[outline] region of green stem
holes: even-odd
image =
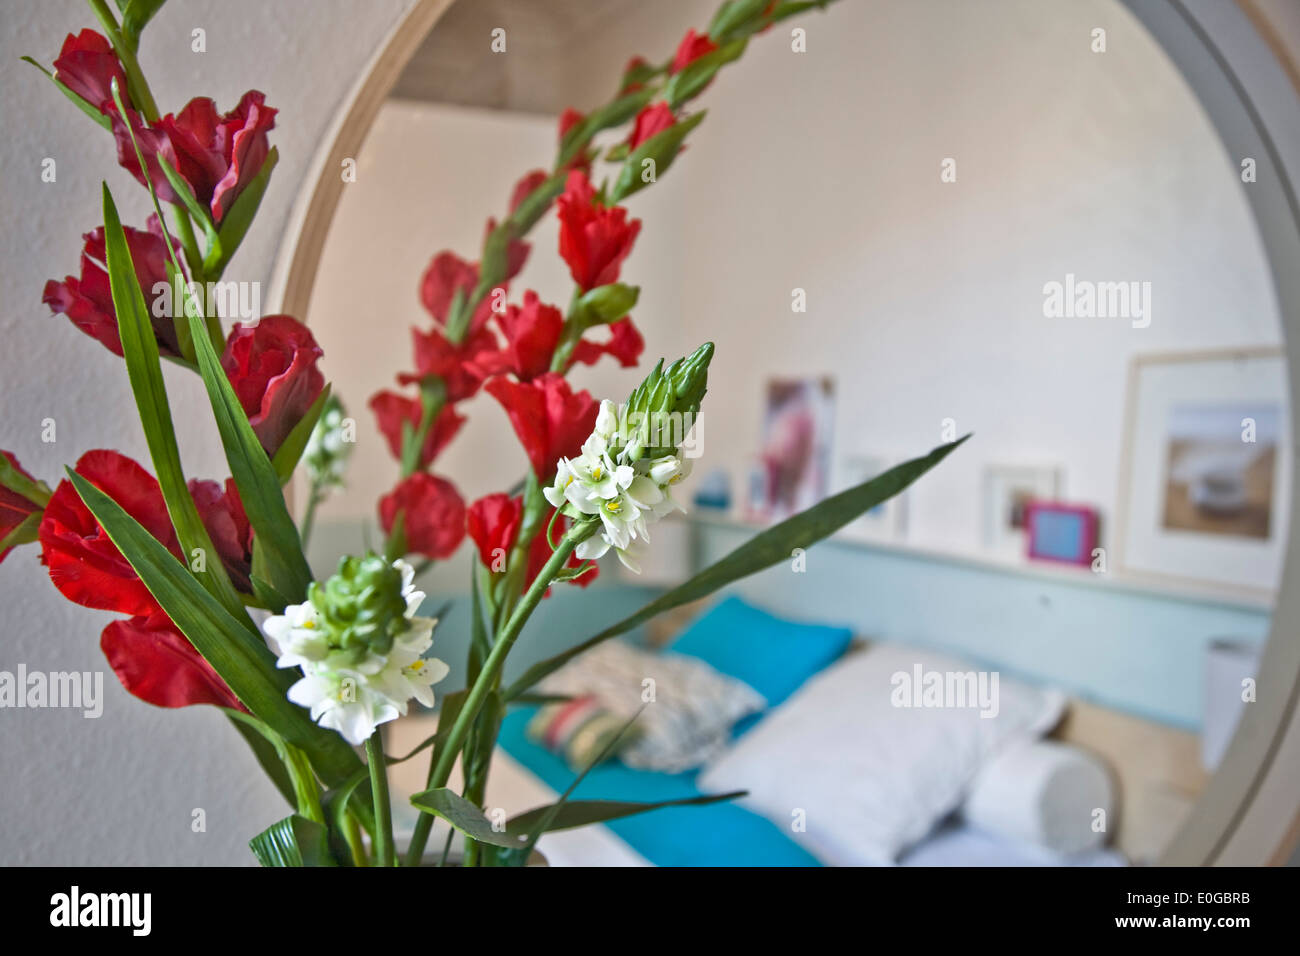
[[[300,537],[303,550],[306,551],[313,526],[317,509],[324,497],[318,485],[313,483],[309,495],[300,531]]]
[[[375,866],[396,866],[393,841],[391,807],[381,733],[377,727],[365,744],[375,812]]]
[[[205,278],[202,273],[202,266],[203,258],[198,245],[188,211],[182,203],[177,202],[173,204],[175,211],[173,219],[177,230],[178,238],[181,244],[194,281],[201,281]],[[214,280],[220,276],[212,276]]]
[[[361,836],[361,828],[354,813],[349,810],[344,816],[342,824],[344,838],[349,848],[353,865],[357,867],[364,867],[368,865]]]
[[[564,536],[499,633],[483,668],[465,700],[448,736],[439,749],[437,761],[431,768],[428,780],[428,789],[445,786],[455,762],[478,713],[497,682],[506,658],[524,625],[545,594],[551,582],[562,568],[578,544],[596,532],[599,521],[587,520],[575,524]],[[432,815],[422,813],[417,821],[408,850],[407,865],[416,865],[421,859],[432,823]]]
[[[152,125],[157,122],[160,115],[155,101],[135,55],[122,36],[116,19],[104,0],[88,0],[90,8],[100,22],[122,65],[126,75],[132,103],[141,113],[148,124]]]

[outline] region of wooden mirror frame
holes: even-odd
[[[1300,396],[1300,139],[1300,73],[1254,0],[1120,0],[1149,31],[1183,75],[1209,116],[1231,157],[1256,159],[1257,181],[1245,187],[1268,257],[1287,344],[1291,396]],[[1246,709],[1228,751],[1185,824],[1160,860],[1168,865],[1252,865],[1285,863],[1300,836],[1300,547],[1293,530],[1300,512],[1300,484],[1297,480],[1281,589],[1261,661],[1256,702]],[[357,157],[379,110],[408,62],[454,0],[412,0],[409,10],[380,45],[325,136],[293,208],[272,275],[269,310],[307,317],[319,261],[343,189],[342,162]],[[1293,447],[1300,447],[1300,415],[1291,415]]]

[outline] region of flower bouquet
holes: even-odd
[[[959,444],[944,445],[758,534],[725,558],[616,623],[506,683],[502,667],[548,589],[565,582],[586,586],[609,551],[633,570],[657,520],[681,506],[677,485],[690,474],[689,437],[704,404],[713,344],[648,371],[622,401],[598,400],[565,379],[571,367],[610,359],[637,366],[645,343],[631,316],[639,290],[619,280],[642,224],[621,204],[669,170],[706,114],[690,105],[756,35],[815,4],[742,0],[723,3],[705,33],[688,32],[674,55],[657,64],[634,57],[609,103],[586,114],[565,111],[554,166],[522,177],[501,220],[489,219],[477,262],[440,251],[422,278],[419,297],[434,321],[415,333],[415,369],[397,378],[411,392],[381,391],[369,403],[401,469],[400,481],[378,504],[384,547],[342,559],[332,574],[318,578],[303,553],[316,504],[342,481],[353,425],[318,368],[322,354],[306,324],[288,315],[256,316],[227,330],[222,320],[255,303],[224,272],[255,218],[278,158],[269,138],[277,113],[253,90],[226,114],[200,96],[175,113],[161,114],[137,57],[142,32],[163,3],[119,0],[120,19],[103,0],[89,0],[101,29],[69,35],[48,76],[100,128],[122,164],[150,193],[155,211],[143,229],[124,226],[105,186],[101,225],[86,234],[79,275],[47,283],[43,300],[125,365],[154,472],[113,450],[86,451],[52,490],[5,451],[0,462],[0,555],[35,542],[55,588],[73,602],[123,615],[103,629],[100,647],[126,690],[157,707],[221,707],[293,811],[250,841],[264,865],[385,866],[447,862],[446,850],[425,855],[435,817],[465,836],[464,865],[522,865],[543,833],[652,807],[567,799],[494,824],[482,812],[490,758],[505,709],[534,699],[536,683],[587,649],[804,549],[906,487]],[[438,732],[403,758],[428,761],[427,787],[411,799],[420,816],[404,848],[396,846],[381,725],[406,713],[412,699],[429,708],[448,666],[430,654],[437,620],[424,614],[416,569],[449,557],[469,535],[474,541],[467,687],[439,695]],[[466,420],[457,407],[481,388],[500,403],[532,467],[513,488],[466,504],[433,464]],[[163,359],[187,369],[207,393],[230,472],[224,481],[186,479],[161,368]],[[512,302],[509,288],[532,252],[526,236],[553,208],[560,224],[559,250],[575,284],[564,311],[527,290]],[[298,523],[285,490],[300,467],[311,488]],[[618,143],[597,148],[595,138],[631,126]],[[458,760],[464,785],[447,787]]]

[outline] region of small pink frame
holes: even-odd
[[[1099,515],[1095,508],[1048,501],[1031,501],[1026,505],[1025,522],[1029,559],[1051,561],[1073,565],[1091,566],[1098,538]],[[1080,522],[1078,549],[1071,554],[1043,551],[1039,522],[1043,516],[1070,516]]]

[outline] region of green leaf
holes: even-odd
[[[13,547],[38,541],[38,531],[42,518],[42,512],[34,512],[25,518],[7,534],[0,539],[0,555]]]
[[[52,493],[44,482],[30,478],[10,463],[7,457],[0,453],[0,485],[33,503],[44,507],[48,502]]]
[[[278,148],[272,146],[260,170],[248,183],[223,216],[217,231],[219,240],[215,246],[210,245],[204,261],[204,272],[210,277],[220,276],[242,242],[254,219],[279,157]]]
[[[968,439],[970,435],[938,447],[925,456],[905,462],[870,480],[838,494],[756,535],[716,563],[634,613],[574,647],[532,666],[505,690],[505,699],[510,702],[542,679],[585,651],[608,639],[628,631],[668,610],[704,597],[735,581],[789,559],[793,549],[808,547],[846,525],[867,511],[902,491]]]
[[[221,240],[208,208],[198,201],[189,183],[177,173],[160,151],[156,156],[157,162],[179,199],[191,216],[203,229],[208,247],[205,255],[204,274],[210,278],[213,274],[206,267],[209,259],[219,259],[221,255]]]
[[[251,840],[249,845],[261,865],[267,867],[337,866],[330,851],[327,831],[322,825],[299,815],[295,814],[279,821],[260,833]]]
[[[675,123],[641,143],[625,160],[611,193],[611,202],[616,203],[637,192],[649,184],[642,177],[643,164],[648,160],[653,160],[655,180],[669,168],[677,156],[686,137],[706,117],[707,111],[701,111]]]
[[[157,339],[114,201],[107,186],[103,185],[103,201],[105,256],[111,292],[128,376],[159,485],[184,554],[189,557],[199,550],[205,557],[205,570],[202,574],[203,585],[246,629],[256,633],[256,627],[249,620],[197,510],[184,476],[160,362]]]
[[[123,9],[122,26],[122,36],[134,53],[138,49],[140,37],[146,25],[162,7],[166,0],[130,0]]]
[[[573,310],[575,317],[584,330],[598,324],[612,323],[621,319],[628,314],[635,305],[639,296],[639,287],[629,285],[619,282],[596,287],[583,294],[577,301]]]
[[[604,800],[591,800],[567,801],[556,811],[554,805],[537,808],[512,818],[507,822],[506,833],[512,835],[532,834],[549,816],[542,833],[575,828],[609,821],[672,806],[700,806],[739,798],[747,795],[747,790],[714,795],[706,795],[647,803]]]
[[[411,796],[411,803],[421,810],[445,820],[455,829],[478,842],[511,849],[518,847],[521,843],[520,837],[496,831],[476,806],[446,787],[430,789]]]
[[[742,37],[724,44],[717,49],[695,60],[670,79],[665,89],[665,97],[670,107],[675,111],[682,105],[697,95],[711,82],[721,67],[742,56],[747,44],[747,38]]]
[[[94,105],[77,94],[60,81],[48,70],[30,56],[22,56],[20,59],[34,66],[48,77],[60,91],[84,113],[106,130],[111,131],[112,127],[111,119]]]
[[[287,700],[287,689],[296,680],[293,674],[275,667],[275,658],[265,643],[230,614],[192,577],[184,565],[110,497],[73,470],[67,469],[68,477],[95,518],[179,630],[231,688],[240,701],[284,739],[304,750],[322,779],[329,785],[338,785],[352,776],[362,763],[340,735],[314,724],[305,710]]]
[[[752,26],[749,22],[758,20],[771,0],[729,0],[718,9],[708,27],[708,35],[715,43],[722,42],[730,38],[730,34],[747,26]]]
[[[285,438],[272,459],[272,464],[282,485],[289,481],[304,451],[312,433],[324,410],[329,398],[332,386],[327,384],[313,404]]]
[[[570,163],[595,134],[604,130],[622,125],[637,115],[650,101],[656,92],[653,87],[645,87],[622,95],[589,115],[570,129],[563,137],[557,169],[566,170]]]
[[[236,711],[227,711],[231,723],[248,744],[263,770],[292,808],[297,802],[293,783],[286,768],[275,747],[267,737],[248,722],[251,718],[246,714]]]
[[[467,672],[467,686],[473,686],[477,679],[481,668],[491,649],[482,615],[482,605],[480,587],[478,577],[478,563],[475,557],[471,555],[471,630]]]
[[[200,372],[207,389],[228,463],[264,561],[266,583],[294,604],[304,600],[313,575],[303,554],[299,533],[284,500],[279,476],[256,436],[198,316],[190,314],[189,319]]]

